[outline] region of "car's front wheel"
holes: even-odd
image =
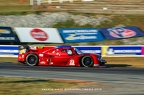
[[[38,63],[38,59],[37,55],[33,54],[28,54],[26,57],[26,64],[29,66],[36,66]]]
[[[85,56],[81,58],[81,66],[84,67],[93,67],[94,63],[93,58],[89,56]]]

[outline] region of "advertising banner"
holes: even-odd
[[[94,28],[60,28],[58,29],[64,41],[64,42],[68,43],[77,42],[92,42],[103,41],[104,39],[100,32],[99,33],[98,29]]]
[[[84,53],[91,53],[100,54],[101,56],[101,46],[72,46],[78,49]]]
[[[142,47],[143,46],[102,46],[102,56],[115,56],[113,57],[120,56],[118,57],[127,56],[141,56],[143,54]]]
[[[138,28],[134,26],[128,26],[126,27],[120,27],[106,28],[101,28],[100,30],[107,40],[113,40],[117,39],[128,38],[135,37],[144,36],[144,32],[143,32]]]
[[[0,45],[0,57],[17,57],[19,53],[18,46],[10,45]]]
[[[15,35],[11,27],[0,27],[0,42],[19,42],[19,40],[16,35],[16,33]]]
[[[57,29],[55,28],[15,28],[15,30],[20,40],[20,42],[25,42],[40,43],[63,43],[63,41]]]

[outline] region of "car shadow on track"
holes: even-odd
[[[133,65],[123,64],[107,64],[107,67],[129,67]]]

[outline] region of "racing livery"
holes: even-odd
[[[102,57],[100,55],[91,53],[84,53],[79,50],[78,49],[71,46],[45,46],[41,47],[33,46],[19,46],[20,54],[18,56],[18,62],[20,62],[24,64],[26,64],[30,66],[61,66],[73,66],[90,67],[95,67],[93,66],[100,67],[105,67],[105,65],[106,61],[102,59]]]

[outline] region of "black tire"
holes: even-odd
[[[94,63],[93,58],[89,56],[85,56],[81,58],[80,62],[82,67],[93,67]]]
[[[26,57],[26,64],[29,66],[37,66],[38,64],[38,60],[39,60],[36,54],[28,54]]]

